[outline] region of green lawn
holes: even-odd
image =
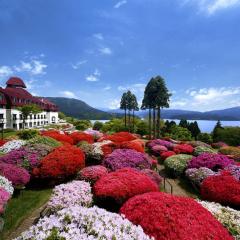
[[[42,190],[22,190],[19,195],[16,196],[11,199],[8,204],[7,207],[4,217],[5,223],[3,231],[1,234],[0,239],[3,240],[5,235],[6,236],[11,232],[25,219],[30,215],[32,211],[40,207],[45,203],[46,203],[50,196],[52,191],[52,189],[44,189]]]

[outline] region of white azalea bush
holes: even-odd
[[[14,189],[11,182],[6,178],[2,176],[0,176],[0,187],[4,189],[11,195],[13,194],[14,190]]]
[[[76,205],[81,206],[90,207],[92,204],[93,200],[93,196],[91,192],[91,187],[89,183],[84,181],[73,181],[71,182],[66,184],[62,184],[55,187],[53,191],[53,193],[48,203],[48,207],[52,210],[59,210],[67,207]]]
[[[14,140],[10,141],[6,143],[2,146],[0,147],[0,151],[4,153],[8,153],[13,150],[19,149],[20,148],[26,144],[26,141],[22,140]]]
[[[199,203],[213,214],[217,220],[223,224],[234,237],[236,240],[240,240],[240,211],[238,211],[228,207],[225,207],[217,203],[212,202],[200,201],[199,202]]]
[[[63,209],[48,217],[45,217],[40,220],[37,225],[33,226],[27,231],[21,234],[16,240],[33,240],[31,239],[40,240],[50,239],[73,240],[95,240],[93,239],[102,240],[150,240],[151,238],[145,234],[140,226],[136,226],[119,214],[107,212],[106,210],[97,207],[87,208],[79,206],[74,206],[72,207]]]

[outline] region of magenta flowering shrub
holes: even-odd
[[[168,150],[168,148],[164,146],[160,145],[155,145],[151,148],[151,152],[152,150],[153,154],[157,155],[156,154],[158,155],[162,153],[163,152],[167,152]]]
[[[8,153],[8,154],[1,157],[0,158],[0,163],[5,163],[12,164],[23,167],[24,168],[30,171],[34,168],[38,166],[39,163],[37,154],[35,153],[29,152],[24,148],[23,147],[16,150],[14,150]]]
[[[140,169],[151,168],[151,161],[148,156],[144,153],[141,153],[134,150],[128,149],[116,149],[109,155],[103,161],[103,165],[113,171],[124,168],[133,168]]]
[[[218,171],[219,169],[223,169],[229,165],[232,164],[234,164],[234,161],[226,156],[225,155],[208,153],[203,153],[198,156],[191,159],[188,164],[188,168],[196,168],[205,167],[210,169],[214,171]]]
[[[151,180],[155,182],[158,186],[162,183],[163,179],[156,171],[149,169],[143,169],[142,168],[141,173],[143,173],[149,177],[150,179],[151,177]]]
[[[174,145],[173,143],[165,140],[159,139],[154,139],[156,140],[152,140],[147,143],[147,146],[151,149],[156,145],[160,145],[165,147],[169,150],[173,149]]]
[[[46,145],[47,144],[35,143],[33,144],[28,144],[22,148],[24,149],[24,150],[28,152],[28,154],[33,154],[37,156],[38,161],[39,161],[49,154],[51,152],[54,150],[54,147]]]
[[[4,208],[11,196],[9,192],[7,192],[4,188],[0,187],[0,215],[4,213]]]
[[[21,167],[11,164],[4,163],[0,163],[0,175],[4,176],[6,178],[10,181],[12,182],[12,184],[15,188],[18,187],[22,187],[26,185],[30,180],[30,175],[28,172],[28,171]]]

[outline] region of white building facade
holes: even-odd
[[[57,124],[59,120],[58,115],[58,110],[57,106],[46,99],[32,96],[30,93],[25,90],[26,87],[23,81],[19,78],[13,77],[15,78],[10,78],[7,82],[7,87],[4,89],[0,87],[0,127],[14,129],[18,130],[25,128],[40,128],[47,125],[52,124]],[[27,104],[34,104],[39,106],[43,110],[37,114],[30,114],[25,121],[25,126],[23,126],[23,117],[21,113],[17,108]]]

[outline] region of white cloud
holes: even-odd
[[[71,98],[75,98],[77,96],[72,92],[67,90],[65,91],[61,91],[60,94],[65,97]]]
[[[72,64],[71,63],[72,68],[76,70],[80,68],[81,66],[82,65],[88,62],[86,61],[88,60],[82,60],[80,61],[76,62],[78,63]]]
[[[186,0],[181,3],[186,4],[197,4],[201,12],[202,11],[203,11],[210,15],[212,15],[218,11],[234,7],[240,5],[240,0]]]
[[[33,75],[42,75],[46,73],[45,71],[44,71],[46,67],[47,69],[47,65],[42,62],[43,61],[37,60],[32,60],[29,62],[22,61],[21,60],[20,65],[14,67],[14,69],[18,72],[28,72]]]
[[[111,86],[107,86],[102,89],[105,91],[107,91],[111,89]]]
[[[135,83],[135,84],[124,86],[118,86],[117,90],[118,89],[120,91],[125,91],[129,90],[133,92],[134,93],[143,93],[145,89],[146,85],[147,84],[139,83]]]
[[[13,72],[11,68],[12,67],[6,66],[0,66],[0,75],[1,79],[3,77],[11,76],[9,75],[13,74]]]
[[[85,79],[86,79],[86,81],[94,82],[99,81],[99,77],[101,76],[101,72],[97,69],[94,69],[96,70],[92,73],[94,74],[87,75]]]
[[[119,109],[120,107],[120,100],[118,99],[113,99],[109,101],[109,107],[108,105],[109,109],[113,109],[111,110],[115,109]]]
[[[127,0],[123,0],[118,2],[114,5],[115,10],[116,9],[117,9],[124,5],[125,4],[127,4]]]
[[[183,107],[187,105],[188,101],[184,99],[180,99],[182,100],[176,100],[171,102],[171,107],[175,108],[179,107]]]
[[[100,40],[104,40],[104,38],[102,34],[103,33],[97,33],[93,35],[96,39]]]
[[[99,51],[101,54],[106,55],[112,55],[112,50],[108,47],[102,47],[104,48],[100,48]]]

